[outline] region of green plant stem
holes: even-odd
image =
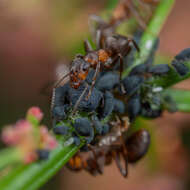
[[[158,6],[153,17],[147,27],[143,35],[139,45],[140,51],[140,55],[136,55],[136,57],[135,61],[132,66],[126,69],[123,73],[123,77],[126,77],[132,69],[133,68],[138,65],[144,63],[150,55],[156,40],[163,26],[163,25],[167,18],[174,4],[175,0],[162,0]]]
[[[37,189],[42,185],[47,182],[47,180],[51,178],[60,168],[62,168],[65,163],[77,152],[80,147],[75,147],[77,146],[72,145],[65,147],[63,147],[60,143],[58,147],[58,148],[51,152],[50,158],[46,161],[37,162],[30,165],[20,165],[6,176],[2,177],[0,181],[0,189],[3,190],[32,190]]]
[[[8,165],[20,162],[21,160],[21,155],[19,151],[17,149],[13,148],[6,148],[0,151],[0,169],[1,169],[7,166]]]
[[[168,89],[164,91],[164,94],[166,94],[172,97],[177,106],[178,110],[178,111],[183,112],[190,112],[190,91],[186,90],[172,89]]]

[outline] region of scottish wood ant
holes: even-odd
[[[123,132],[127,130],[127,127],[116,126],[113,128],[114,132],[108,134],[100,139],[97,146],[93,147],[89,146],[91,150],[91,155],[82,155],[82,153],[77,154],[69,161],[67,165],[71,170],[78,171],[84,169],[93,175],[102,174],[104,166],[111,164],[112,160],[114,160],[122,176],[127,177],[128,173],[128,163],[134,163],[141,159],[146,153],[148,149],[150,142],[150,137],[149,132],[143,129],[136,132],[127,138],[123,136]],[[123,161],[125,163],[122,163],[122,159]]]
[[[86,54],[84,56],[82,55],[77,55],[73,61],[72,60],[72,64],[70,72],[64,76],[58,81],[55,83],[54,88],[58,87],[62,80],[69,76],[70,78],[70,86],[75,89],[78,89],[81,84],[85,81],[90,70],[91,69],[95,69],[95,72],[93,77],[92,78],[92,82],[91,87],[86,98],[87,101],[91,95],[93,89],[98,75],[101,70],[108,69],[112,68],[119,60],[120,66],[120,80],[123,69],[123,57],[127,56],[130,52],[132,48],[133,45],[139,51],[138,45],[136,44],[134,40],[118,34],[114,34],[116,35],[108,36],[106,39],[102,47],[99,40],[96,45],[102,49],[93,50],[89,42],[85,40],[84,45]],[[75,112],[82,98],[86,92],[88,88],[88,84],[86,82],[86,87],[76,103],[73,113]]]
[[[125,19],[129,18],[132,16],[136,19],[139,25],[143,30],[146,29],[146,22],[143,20],[145,20],[141,15],[139,12],[139,8],[140,10],[140,12],[147,13],[145,14],[150,13],[151,16],[152,14],[152,9],[161,1],[159,0],[137,0],[136,5],[133,0],[121,0],[118,4],[113,13],[111,17],[108,22],[105,21],[100,17],[96,15],[91,15],[89,18],[89,23],[91,31],[95,39],[99,39],[98,38],[97,32],[98,34],[100,30],[101,32],[101,39],[102,39],[106,36],[113,35],[111,34],[115,33],[117,26],[122,23]],[[149,19],[149,14],[148,17]]]

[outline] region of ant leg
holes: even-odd
[[[102,48],[101,41],[101,30],[97,30],[96,35],[96,48],[98,49]]]
[[[98,62],[95,73],[93,77],[91,87],[88,94],[86,98],[87,101],[91,95],[93,88],[94,88],[97,76],[100,71],[100,62]]]
[[[120,68],[120,84],[121,82],[123,69],[123,57],[120,53],[118,56],[119,56]]]
[[[131,39],[127,39],[129,40],[129,44],[132,43],[138,52],[139,54],[140,52],[140,50],[136,42],[134,41],[136,40]]]
[[[76,58],[80,58],[83,59],[85,57],[83,55],[78,53],[78,54],[75,55]]]
[[[75,106],[74,107],[71,115],[74,115],[76,113],[78,106],[82,99],[88,88],[88,84],[86,82],[86,86],[84,90],[75,104]]]
[[[125,157],[123,153],[122,155],[124,160],[124,167],[122,167],[121,161],[120,157],[119,152],[115,152],[113,155],[113,156],[115,160],[116,165],[118,168],[120,172],[123,176],[123,177],[127,177],[128,173],[128,160],[126,156]]]
[[[68,73],[62,77],[54,84],[54,88],[57,88],[62,81],[71,74],[69,73]]]
[[[88,40],[85,40],[84,43],[84,49],[86,53],[88,53],[93,50],[91,45]]]
[[[95,38],[96,40],[96,35],[97,27],[98,29],[101,25],[102,26],[106,25],[106,23],[102,18],[98,16],[93,14],[94,15],[90,15],[88,20],[88,24],[90,29],[90,33],[92,34],[94,42],[95,40],[96,42]],[[93,24],[92,21],[94,22],[94,25],[91,24]]]
[[[98,163],[98,159],[95,151],[93,147],[89,144],[88,145],[89,149],[91,150],[94,157],[95,164],[97,169],[100,174],[103,174],[103,172]],[[102,165],[104,165],[103,163]]]
[[[50,109],[51,107],[51,111],[52,111],[55,104],[55,92],[56,88],[53,88],[52,93],[51,104]]]
[[[146,24],[143,19],[138,12],[135,7],[130,1],[128,4],[127,2],[127,5],[133,15],[136,19],[141,28],[145,30],[147,25]]]

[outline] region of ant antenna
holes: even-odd
[[[71,74],[69,73],[68,73],[62,77],[54,84],[54,88],[57,88],[62,81]]]
[[[89,85],[86,83],[85,82],[86,86],[79,98],[76,103],[73,109],[72,114],[73,116],[75,114],[79,105],[79,104],[81,101],[88,88]]]

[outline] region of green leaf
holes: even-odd
[[[55,150],[51,152],[49,159],[46,161],[41,161],[34,163],[30,165],[21,165],[12,171],[6,176],[2,177],[0,181],[0,189],[3,190],[33,190],[37,189],[42,185],[46,183],[53,175],[55,175],[58,170],[62,168],[65,163],[77,152],[80,147],[77,147],[73,145],[66,147],[61,146],[63,145],[59,145]]]

